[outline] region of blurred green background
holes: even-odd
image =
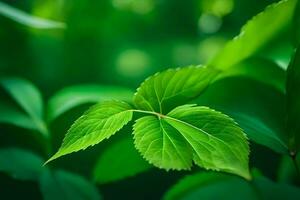
[[[0,14],[0,77],[16,76],[31,80],[41,91],[45,99],[64,87],[76,84],[91,83],[106,85],[118,85],[125,86],[135,89],[147,76],[167,68],[191,65],[205,64],[222,48],[226,41],[238,34],[241,26],[275,0],[188,0],[184,1],[176,0],[92,0],[88,1],[78,0],[0,0],[5,3],[26,12],[31,15],[66,23],[66,28],[48,29],[30,28]],[[130,199],[158,199],[179,177],[192,172],[174,172],[168,173],[162,170],[153,169],[151,171],[123,181],[107,185],[99,186],[102,195],[107,199],[119,199],[123,197]],[[89,177],[95,159],[105,144],[68,157],[55,163],[62,167]],[[0,174],[0,192],[16,199],[24,195],[30,199],[40,199],[40,194],[36,183],[17,181],[4,174]],[[19,129],[5,125],[1,129],[0,146],[16,145],[33,149],[37,152],[41,151],[32,138],[28,139],[28,135],[25,130],[19,133]],[[68,113],[64,118],[60,118],[52,129],[55,137],[54,145],[58,148],[67,129],[86,107],[83,106]],[[260,163],[268,157],[268,162],[273,165],[275,169],[266,169],[266,175],[274,178],[276,167],[279,162],[279,156],[264,147],[259,146],[253,151],[258,151],[254,164],[262,168],[267,167]],[[10,133],[9,137],[1,133]],[[130,125],[127,129],[130,135]],[[0,96],[6,96],[3,92]]]

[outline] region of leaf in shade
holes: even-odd
[[[83,104],[92,103],[96,103],[107,100],[116,99],[126,101],[131,101],[133,93],[130,89],[121,87],[113,86],[88,85],[87,85],[78,85],[65,88],[56,93],[53,97],[51,97],[48,103],[47,116],[49,121],[51,121],[68,111],[75,107]]]
[[[39,157],[31,152],[20,149],[14,148],[2,148],[4,149],[0,149],[0,171],[8,174],[12,177],[16,179],[23,180],[37,180],[43,170],[42,166],[43,164],[43,160]]]
[[[98,200],[102,199],[98,192],[97,188],[82,177],[78,175],[68,172],[59,170],[53,171],[44,171],[40,178],[40,189],[42,193],[44,200],[54,200],[52,199],[59,200]]]
[[[34,85],[27,81],[23,79],[17,78],[5,78],[7,79],[2,79],[1,78],[0,83],[2,86],[11,96],[26,112],[31,118],[31,119],[36,125],[36,126],[41,134],[42,133],[44,136],[48,136],[49,132],[48,134],[47,128],[43,120],[43,101],[41,95],[39,91]]]
[[[124,179],[149,170],[152,166],[147,163],[141,156],[135,148],[133,143],[132,138],[127,138],[119,141],[106,148],[100,156],[94,169],[93,177],[95,181],[102,184],[116,181]]]

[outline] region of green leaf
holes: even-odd
[[[170,69],[160,73],[154,75],[145,80],[137,90],[137,92],[134,97],[134,103],[137,108],[142,110],[155,111],[161,113],[166,113],[176,106],[181,105],[185,103],[191,99],[196,97],[207,87],[210,82],[216,75],[217,71],[211,68],[207,68],[203,66],[192,66],[188,67],[174,69]]]
[[[251,140],[259,144],[266,146],[279,153],[288,154],[287,140],[285,132],[284,115],[285,111],[284,106],[285,98],[283,93],[269,86],[247,78],[239,77],[231,77],[216,82],[207,89],[204,94],[195,101],[198,104],[207,106],[213,108],[231,116],[243,129]]]
[[[40,187],[44,200],[54,200],[52,199],[59,200],[97,200],[101,199],[96,187],[90,183],[82,177],[72,173],[64,171],[45,171],[42,175],[40,179]]]
[[[81,150],[83,150],[90,146],[92,146],[99,143],[103,140],[108,138],[114,134],[118,131],[132,119],[132,110],[130,105],[124,102],[118,101],[106,101],[93,106],[80,117],[71,127],[66,135],[60,148],[57,153],[50,158],[47,162],[48,162],[64,155]]]
[[[192,105],[184,105],[176,108],[166,115],[157,114],[157,116],[149,116],[143,117],[137,120],[134,126],[134,132],[135,146],[148,161],[157,167],[167,169],[174,169],[178,170],[183,169],[190,169],[193,161],[199,166],[208,169],[227,172],[236,174],[248,179],[250,178],[248,167],[248,159],[249,149],[247,139],[243,132],[233,120],[227,116],[223,114],[205,107],[201,107]]]
[[[289,147],[292,154],[296,154],[300,149],[300,125],[299,121],[300,111],[300,45],[297,49],[293,59],[288,68],[287,73],[287,82],[286,86],[287,100],[287,125],[289,141]]]
[[[166,200],[200,200],[222,199],[238,200],[242,199],[247,200],[253,200],[258,198],[255,192],[249,185],[247,182],[240,178],[219,173],[211,172],[202,172],[187,176],[182,179],[170,189],[166,192],[163,199]],[[234,191],[235,192],[229,192],[227,191]]]
[[[2,15],[12,20],[29,27],[40,29],[59,29],[64,28],[66,27],[65,23],[55,21],[34,16],[30,15],[25,12],[18,9],[12,7],[2,2],[0,2],[0,15]]]
[[[0,171],[9,174],[11,177],[22,180],[37,180],[39,177],[43,169],[42,167],[43,163],[43,160],[39,157],[32,153],[31,152],[20,149],[14,148],[6,148],[4,149],[0,149]]]
[[[186,177],[181,180],[170,189],[164,196],[163,200],[196,200],[225,199],[236,200],[243,199],[252,200],[271,199],[277,200],[286,199],[293,200],[299,199],[300,195],[300,189],[296,187],[290,185],[275,183],[263,177],[256,177],[252,182],[248,182],[240,178],[223,174],[210,172],[200,172],[200,173],[192,175]]]
[[[22,128],[34,130],[38,130],[38,127],[36,127],[36,124],[26,115],[12,107],[3,103],[4,102],[0,102],[0,108],[1,112],[0,119],[0,123],[4,123],[14,125]]]
[[[131,101],[133,93],[130,89],[121,87],[111,86],[87,85],[79,85],[75,86],[68,87],[63,89],[57,93],[49,100],[47,112],[48,120],[51,121],[73,108],[80,105],[90,103],[97,103],[105,100],[116,99],[126,101]]]
[[[285,92],[285,75],[286,77],[285,71],[276,64],[268,60],[259,58],[251,58],[253,59],[248,59],[233,66],[225,72],[221,73],[217,79],[215,79],[215,81],[229,77],[239,76],[251,78],[251,79],[264,83],[273,87],[279,90],[280,91]],[[265,78],[269,76],[272,75],[272,78],[268,79]]]
[[[275,3],[267,7],[265,10],[254,17],[249,21],[246,24],[241,30],[240,34],[226,44],[223,50],[220,51],[212,60],[209,64],[209,66],[213,66],[219,69],[224,70],[228,69],[228,68],[253,55],[270,43],[274,38],[284,31],[288,29],[287,27],[291,25],[295,6],[297,0],[284,0],[277,3]]]
[[[0,83],[3,87],[11,96],[26,112],[31,118],[40,132],[47,137],[48,133],[47,128],[43,120],[43,101],[40,93],[36,87],[29,82],[23,79],[15,78],[8,78],[0,80]]]
[[[133,142],[131,138],[127,138],[119,141],[110,146],[103,152],[98,160],[96,165],[94,169],[93,177],[95,181],[102,184],[116,181],[124,179],[138,174],[146,171],[150,169],[151,167],[140,155],[134,147]]]
[[[291,183],[298,178],[298,173],[296,169],[295,165],[291,157],[289,156],[282,156],[282,158],[279,165],[278,169],[277,178],[278,182]],[[295,161],[296,162],[299,167],[300,165],[300,158],[299,154],[298,154]]]

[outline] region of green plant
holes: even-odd
[[[128,88],[93,85],[82,85],[65,88],[51,97],[45,107],[38,90],[30,82],[17,78],[1,78],[1,85],[9,96],[17,103],[18,107],[5,102],[0,103],[1,111],[0,122],[14,125],[29,130],[32,135],[27,137],[36,139],[42,151],[34,153],[20,148],[0,148],[0,170],[17,179],[37,181],[45,199],[101,199],[95,186],[81,176],[48,164],[59,157],[88,148],[101,142],[119,132],[120,138],[104,147],[95,165],[91,167],[93,181],[100,184],[111,183],[150,170],[153,166],[167,170],[191,170],[194,164],[204,169],[222,172],[200,171],[182,179],[165,193],[164,199],[275,199],[296,199],[300,197],[300,189],[290,184],[300,176],[299,166],[300,130],[299,122],[300,106],[299,82],[300,78],[299,13],[300,3],[296,0],[285,0],[269,6],[245,25],[238,36],[228,42],[223,49],[205,65],[193,66],[165,70],[147,78],[134,93]],[[282,160],[278,173],[278,181],[270,180],[249,161],[250,149],[254,143],[264,146],[281,155]],[[95,103],[80,118],[76,120],[67,133],[58,151],[53,156],[54,134],[50,127],[66,113],[78,106]],[[276,40],[285,40],[292,41],[294,45],[289,45],[284,55],[286,62],[278,64],[271,51]],[[45,28],[63,28],[65,24],[47,21]],[[3,14],[19,22],[18,14]],[[23,23],[33,27],[37,26],[32,19]],[[66,196],[61,196],[58,191],[62,191]],[[234,187],[236,192],[228,193]],[[0,3],[0,11],[5,4]],[[132,132],[133,139],[127,134]]]

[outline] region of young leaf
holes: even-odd
[[[217,72],[216,70],[202,66],[192,66],[176,69],[170,69],[160,73],[154,75],[145,80],[137,90],[137,92],[134,97],[134,103],[137,108],[143,110],[153,111],[161,113],[166,113],[176,106],[181,105],[185,103],[191,99],[199,95],[208,85],[212,79],[216,76]]]
[[[48,133],[45,123],[43,121],[43,101],[40,93],[36,87],[29,82],[25,80],[17,78],[6,78],[8,79],[4,79],[0,80],[0,83],[3,87],[12,97],[27,113],[32,119],[38,128],[39,131],[47,137]]]
[[[279,153],[288,154],[287,140],[285,132],[284,117],[285,112],[284,107],[285,98],[283,93],[267,85],[242,77],[230,77],[213,83],[204,94],[195,101],[198,104],[207,106],[218,110],[232,117],[240,125],[251,140],[259,144],[266,146]]]
[[[40,189],[42,193],[44,200],[54,200],[52,199],[59,200],[100,200],[101,198],[96,187],[90,183],[82,177],[72,173],[64,171],[51,171],[49,170],[44,172],[40,178]]]
[[[93,177],[95,181],[102,184],[111,182],[116,181],[127,178],[146,171],[150,169],[151,167],[140,155],[134,147],[133,143],[132,138],[127,138],[121,140],[110,146],[106,149],[104,151],[101,155],[94,169]]]
[[[0,171],[8,174],[14,178],[22,180],[37,180],[43,170],[42,166],[43,164],[43,160],[39,157],[32,153],[21,149],[13,148],[6,148],[4,149],[0,149]]]
[[[260,13],[247,23],[241,30],[240,34],[232,40],[225,45],[224,49],[219,52],[212,60],[209,64],[210,65],[222,70],[226,69],[253,55],[268,44],[280,33],[287,29],[287,26],[290,26],[292,21],[295,5],[298,0],[285,0],[275,3],[269,6],[261,13]]]
[[[166,115],[157,114],[157,116],[149,116],[143,117],[137,120],[134,126],[134,132],[135,146],[148,161],[157,167],[167,169],[190,169],[193,161],[199,166],[208,169],[227,172],[236,174],[248,179],[250,178],[248,167],[248,159],[249,149],[246,137],[244,133],[232,119],[223,114],[205,107],[201,107],[192,105],[184,105],[176,108]]]
[[[119,101],[106,101],[93,106],[78,119],[71,127],[66,135],[60,148],[57,153],[50,158],[47,162],[48,162],[64,155],[81,150],[83,150],[90,146],[97,144],[103,140],[108,138],[114,134],[118,131],[132,119],[132,110],[129,104]]]
[[[38,17],[29,15],[25,12],[12,7],[2,2],[0,2],[0,15],[2,15],[21,24],[34,28],[41,29],[55,29],[60,28],[58,29],[65,28],[66,26],[64,23]]]
[[[300,150],[300,125],[299,121],[300,111],[300,45],[297,49],[293,59],[288,68],[287,75],[286,91],[287,95],[287,126],[289,137],[289,144],[290,150],[293,154],[297,154],[295,153]]]
[[[96,103],[107,100],[116,99],[126,101],[131,101],[133,93],[130,89],[121,87],[110,86],[88,85],[79,85],[75,86],[68,87],[63,89],[57,93],[50,99],[48,103],[47,116],[49,121],[51,121],[73,108],[80,105],[90,103]]]

